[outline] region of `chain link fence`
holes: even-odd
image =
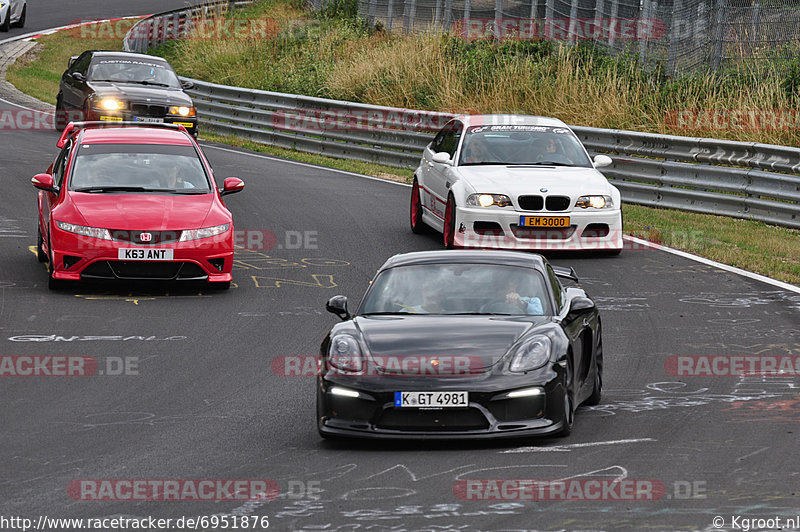
[[[451,31],[467,39],[520,39],[561,41],[570,45],[583,41],[591,41],[614,51],[637,55],[643,64],[658,64],[669,74],[707,69],[716,70],[732,62],[792,59],[800,54],[800,0],[358,0],[358,15],[373,27],[408,33],[428,31]],[[308,0],[311,8],[322,9],[329,0]]]

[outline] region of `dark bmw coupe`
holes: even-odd
[[[578,280],[574,270],[551,266],[541,255],[501,251],[433,251],[395,255],[378,270],[357,310],[351,315],[344,295],[330,298],[326,309],[344,320],[331,329],[321,344],[321,365],[317,389],[317,423],[322,437],[418,438],[423,439],[514,437],[555,434],[564,436],[571,433],[575,409],[582,404],[598,404],[601,396],[603,359],[600,317],[596,305],[581,288],[564,288],[558,277]]]
[[[168,62],[159,57],[127,52],[90,50],[69,59],[68,69],[62,75],[56,103],[56,129],[63,130],[70,121],[130,122],[180,124],[196,138],[198,133],[196,110],[191,98],[183,91],[192,87],[191,82],[181,82]]]

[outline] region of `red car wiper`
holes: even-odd
[[[96,187],[82,187],[73,189],[73,191],[80,192],[94,193],[115,192],[144,192],[158,190],[137,186],[100,186]]]

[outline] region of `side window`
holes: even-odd
[[[554,273],[551,267],[548,264],[547,269],[547,274],[549,278],[554,294],[556,305],[556,314],[560,313],[563,306],[563,289],[561,284],[558,278]]]
[[[66,163],[69,157],[70,150],[72,145],[72,141],[69,141],[60,152],[54,164],[53,173],[54,181],[58,187],[61,187],[64,179]]]
[[[441,152],[446,152],[453,158],[460,139],[462,134],[462,124],[459,122],[454,122],[447,125],[435,138],[431,145],[431,148],[434,153]]]
[[[70,72],[79,72],[83,74],[83,75],[87,75],[89,65],[91,61],[92,57],[92,53],[84,53],[75,61],[70,69],[69,68]]]

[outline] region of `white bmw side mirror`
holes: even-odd
[[[613,162],[612,158],[606,155],[600,154],[594,157],[594,167],[598,168],[610,166]]]
[[[432,160],[437,163],[443,164],[451,162],[450,161],[450,155],[446,152],[438,152],[433,155]]]

